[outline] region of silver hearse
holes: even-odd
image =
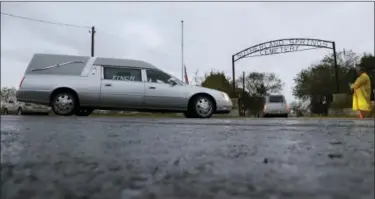
[[[19,89],[17,90],[16,97],[17,101],[51,106],[55,114],[66,116],[72,115],[83,116],[89,116],[95,109],[110,110],[129,110],[143,112],[182,112],[187,118],[209,118],[215,113],[229,113],[232,108],[232,104],[231,100],[227,94],[220,91],[202,87],[185,84],[176,78],[164,72],[151,64],[137,60],[94,57],[50,54],[35,54],[30,62],[20,83]]]

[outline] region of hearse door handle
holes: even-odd
[[[150,89],[156,89],[156,87],[152,86],[147,87]]]
[[[104,85],[108,87],[111,86],[113,85],[109,83],[108,83]]]

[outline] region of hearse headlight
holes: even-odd
[[[225,99],[223,100],[230,101],[230,98],[227,93],[223,92],[222,93],[222,97]]]

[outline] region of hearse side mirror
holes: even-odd
[[[174,80],[172,79],[170,79],[168,80],[171,85],[173,86],[177,85],[177,82]]]

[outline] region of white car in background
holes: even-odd
[[[289,113],[290,113],[289,106],[286,101],[285,96],[281,95],[270,95],[265,97],[265,103],[263,113],[263,117],[274,116],[288,117]]]
[[[22,115],[25,114],[49,114],[49,113],[51,109],[50,107],[42,105],[35,105],[37,104],[19,102],[16,100],[9,100],[7,101],[2,101],[1,104],[1,114],[5,115],[12,114]]]
[[[12,114],[17,114],[22,115],[22,107],[21,103],[20,103],[15,100],[14,100],[10,99],[12,100],[2,101],[1,106],[1,114],[5,115]]]

